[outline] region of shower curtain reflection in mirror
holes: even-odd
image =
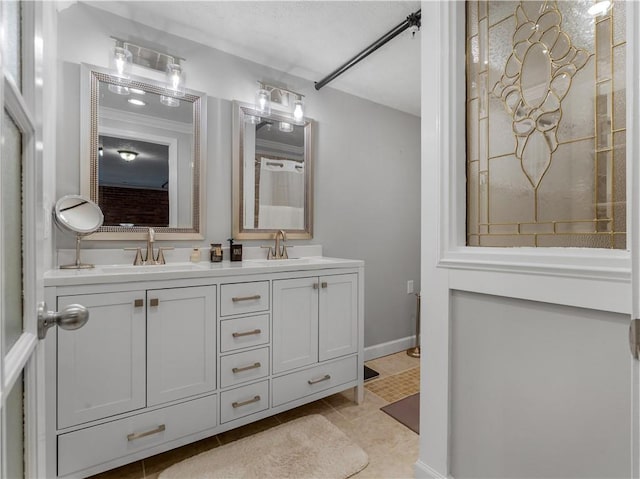
[[[304,163],[301,161],[257,155],[256,160],[256,201],[257,205],[254,226],[261,229],[272,229],[276,228],[291,229],[304,229]]]

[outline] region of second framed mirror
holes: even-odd
[[[278,230],[284,230],[289,239],[310,239],[313,235],[313,177],[312,138],[313,121],[306,118],[302,124],[295,124],[289,114],[274,112],[267,116],[262,116],[250,105],[234,101],[233,142],[233,237],[237,239],[270,239]]]

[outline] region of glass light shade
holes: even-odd
[[[255,108],[261,115],[267,116],[271,114],[271,104],[270,93],[265,89],[260,89],[256,91],[255,102]]]
[[[251,124],[255,125],[260,123],[261,119],[261,117],[254,115],[245,115],[245,122]]]
[[[183,97],[185,94],[184,81],[185,83],[184,74],[180,65],[173,63],[168,63],[166,71],[166,90],[174,96]]]
[[[294,102],[293,107],[293,117],[296,124],[302,124],[304,120],[304,105],[301,99],[299,99]]]
[[[180,105],[180,100],[177,99],[173,97],[164,95],[161,95],[160,100],[161,103],[166,106],[173,107],[179,107]]]
[[[136,106],[145,106],[146,104],[146,102],[136,98],[131,98],[127,100],[130,104],[132,104]]]
[[[594,4],[588,9],[588,13],[593,16],[598,16],[606,13],[609,9],[611,5],[611,1],[607,0],[603,0],[605,1],[600,1]]]
[[[139,153],[131,151],[127,150],[118,150],[120,157],[124,160],[128,162],[135,160]]]
[[[291,123],[282,121],[279,123],[279,127],[280,131],[287,132],[292,132],[293,130],[293,126]]]
[[[132,55],[130,51],[124,48],[115,46],[111,52],[111,67],[114,71],[115,76],[126,79],[130,78],[131,67],[132,63]]]

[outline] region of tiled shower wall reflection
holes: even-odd
[[[467,240],[468,246],[542,246],[613,248],[626,248],[626,185],[625,65],[626,61],[625,2],[616,0],[606,14],[594,17],[587,12],[594,0],[534,1],[469,1],[467,5]]]

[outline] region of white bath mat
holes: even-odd
[[[310,415],[273,428],[208,451],[171,466],[160,474],[159,479],[227,479],[238,478],[283,479],[287,478],[296,479],[346,479],[365,468],[369,460],[367,454],[332,423],[320,415]]]

